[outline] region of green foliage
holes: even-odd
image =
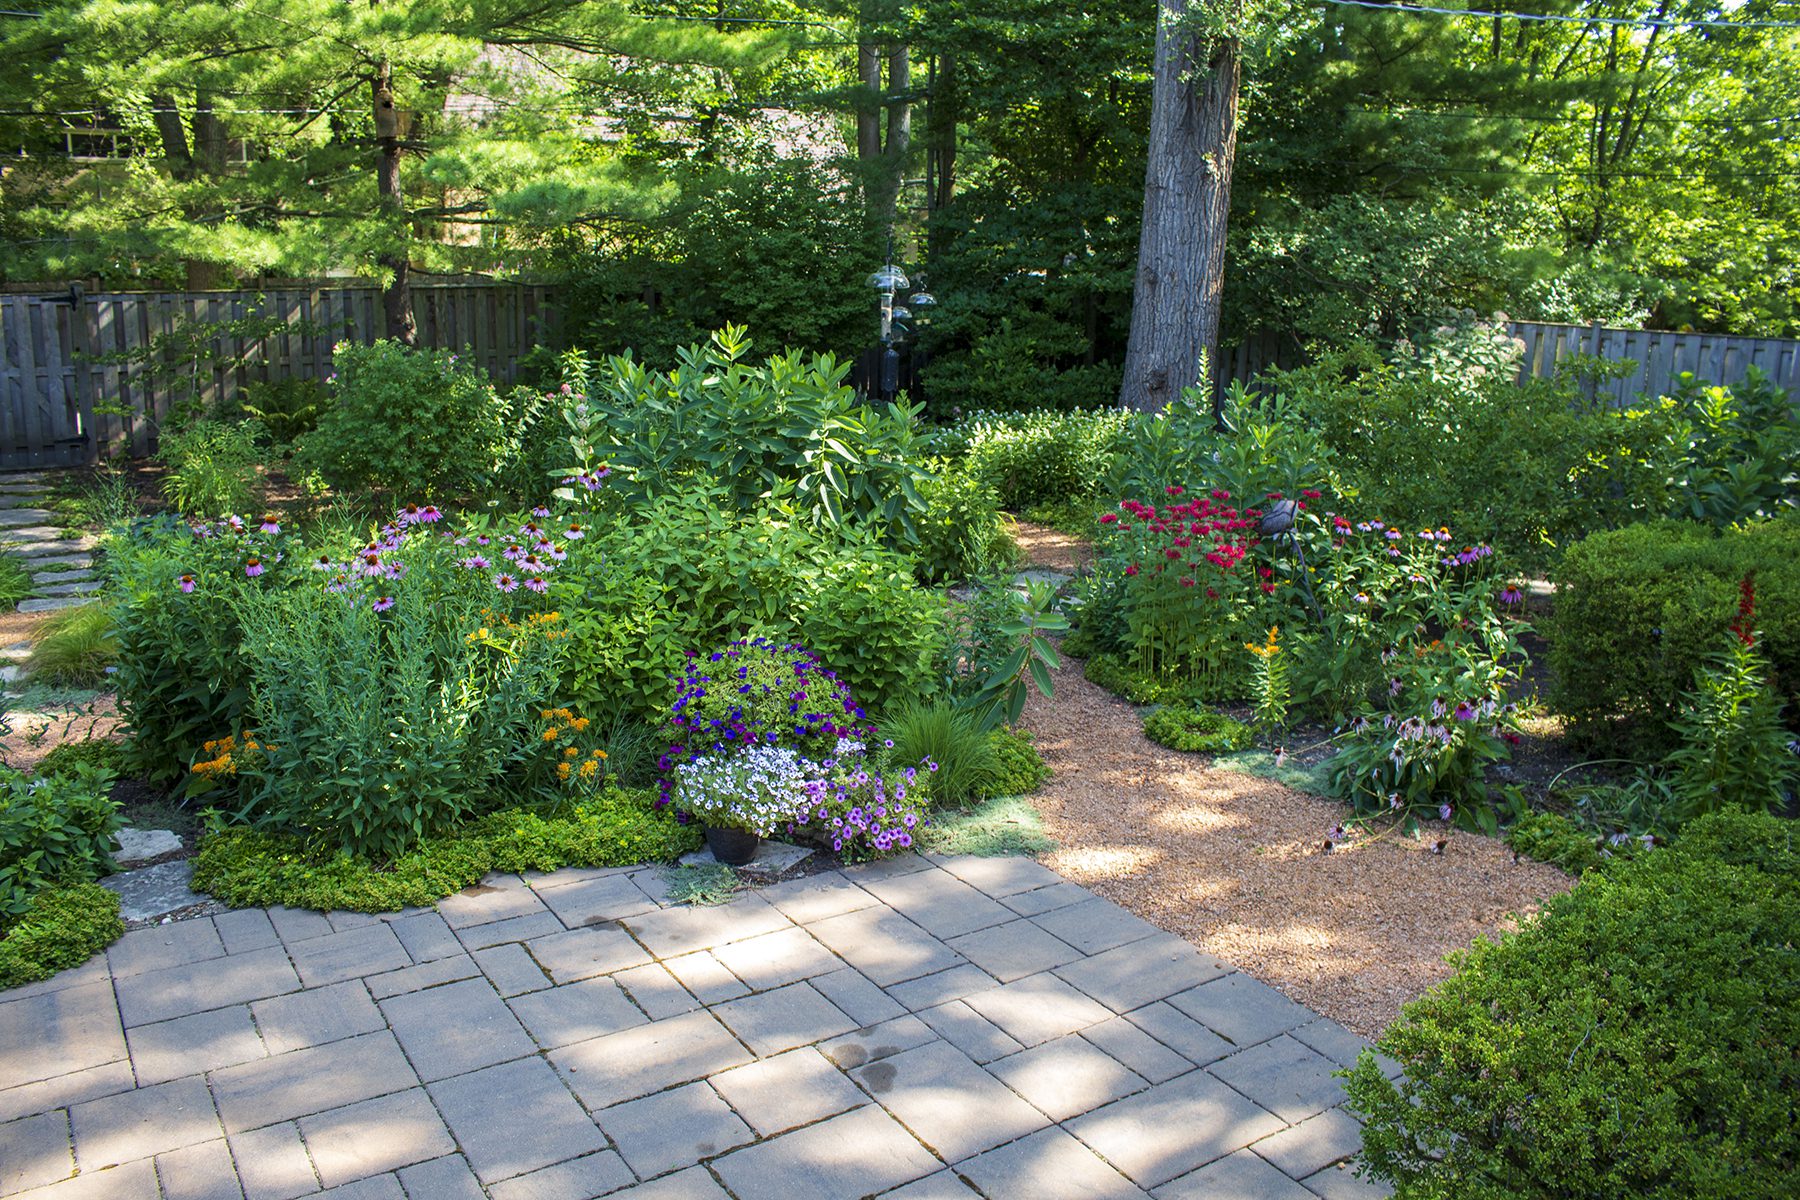
[[[1043,830],[1041,815],[1027,800],[1015,796],[1001,795],[963,811],[944,811],[935,815],[920,835],[919,846],[924,852],[946,855],[998,856],[1039,854],[1055,849],[1056,843]]]
[[[281,905],[327,911],[384,912],[425,905],[474,884],[491,871],[551,871],[566,867],[613,867],[648,862],[670,862],[700,845],[700,831],[654,809],[653,794],[608,788],[596,797],[551,814],[517,808],[497,811],[422,842],[385,865],[316,848],[297,837],[243,828],[220,829],[203,838],[196,856],[193,886],[235,907]]]
[[[1681,374],[1674,394],[1653,411],[1649,423],[1661,436],[1666,459],[1654,464],[1669,472],[1668,515],[1724,526],[1793,511],[1800,503],[1800,425],[1796,419],[1794,398],[1756,368],[1751,367],[1745,379],[1732,387],[1707,386],[1690,373]]]
[[[27,914],[34,896],[49,886],[89,882],[111,871],[111,838],[119,827],[118,807],[109,797],[113,777],[108,770],[80,763],[66,773],[32,779],[12,770],[0,767],[0,929]]]
[[[743,884],[733,867],[722,864],[696,864],[671,867],[664,872],[669,898],[676,903],[693,906],[708,907],[726,903],[742,890]]]
[[[1130,425],[1131,415],[1118,410],[1075,411],[1066,413],[1031,412],[1019,413],[978,412],[935,434],[931,442],[936,451],[962,458],[970,474],[994,488],[1002,508],[1014,513],[1029,505],[1085,499],[1094,496],[1112,465],[1114,448]]]
[[[252,698],[242,740],[222,766],[196,765],[195,772],[229,787],[219,803],[233,820],[303,837],[378,862],[396,858],[416,844],[529,789],[535,759],[556,758],[562,747],[542,725],[543,699],[552,694],[563,634],[560,620],[531,616],[516,624],[489,606],[493,592],[486,575],[461,569],[447,540],[425,536],[389,556],[407,567],[384,612],[375,609],[376,592],[339,594],[320,585],[241,596],[237,607]],[[554,800],[554,792],[527,799]]]
[[[33,594],[34,586],[30,571],[21,557],[12,553],[0,552],[0,610],[12,611],[19,602]]]
[[[54,613],[32,631],[32,650],[26,666],[32,677],[44,683],[72,687],[94,686],[104,681],[119,652],[119,643],[114,630],[112,604],[96,601],[64,609]]]
[[[1797,743],[1782,722],[1781,706],[1767,680],[1767,663],[1756,650],[1754,632],[1746,617],[1742,628],[1727,635],[1729,645],[1697,671],[1694,691],[1685,696],[1671,729],[1681,742],[1665,762],[1674,795],[1678,798],[1685,818],[1732,807],[1775,813],[1785,809],[1795,780],[1800,778],[1800,754],[1794,747]],[[1751,602],[1747,581],[1745,606]]]
[[[997,495],[991,485],[983,481],[958,462],[933,462],[931,474],[920,481],[919,490],[925,506],[916,521],[918,573],[924,583],[966,580],[1011,567],[1018,550],[999,511]]]
[[[1051,770],[1035,746],[1033,736],[1029,731],[1016,727],[1005,727],[992,731],[988,736],[997,764],[990,786],[991,795],[1002,797],[1025,797],[1035,792],[1050,778]]]
[[[1792,1098],[1800,1083],[1800,1063],[1790,1051],[1800,1040],[1800,961],[1788,950],[1800,936],[1800,862],[1789,823],[1764,815],[1718,814],[1695,821],[1674,845],[1588,877],[1517,932],[1456,955],[1456,974],[1407,1007],[1379,1044],[1406,1072],[1399,1083],[1388,1082],[1373,1055],[1365,1054],[1349,1077],[1350,1106],[1364,1119],[1363,1159],[1375,1177],[1398,1185],[1400,1196],[1468,1200],[1554,1195],[1719,1200],[1785,1196],[1790,1192],[1800,1141]]]
[[[55,746],[37,763],[36,773],[45,776],[76,776],[83,765],[115,775],[122,772],[124,764],[123,747],[117,742],[94,739],[63,742]]]
[[[1742,578],[1755,574],[1760,651],[1768,660],[1778,696],[1791,719],[1800,712],[1800,521],[1788,519],[1721,531],[1690,522],[1651,522],[1592,535],[1570,549],[1556,573],[1557,603],[1547,624],[1553,707],[1569,716],[1575,737],[1608,753],[1659,759],[1677,744],[1670,726],[1680,700],[1736,615]]]
[[[1505,832],[1505,842],[1518,854],[1554,865],[1571,874],[1578,876],[1616,861],[1623,861],[1645,847],[1647,838],[1619,835],[1609,838],[1560,813],[1534,812],[1513,823]]]
[[[892,710],[880,725],[880,734],[892,744],[886,757],[890,763],[910,765],[928,761],[938,765],[931,779],[930,795],[934,805],[954,807],[998,793],[995,786],[1001,767],[992,736],[978,728],[972,716],[949,701],[909,701]]]
[[[765,345],[827,351],[844,357],[863,347],[873,335],[874,317],[864,277],[880,252],[866,207],[808,158],[782,158],[762,147],[740,156],[699,161],[684,157],[670,165],[677,196],[652,222],[603,241],[583,243],[568,263],[564,327],[571,341],[610,353],[632,352],[641,362],[662,362],[729,323],[745,326]]]
[[[201,418],[179,428],[163,430],[157,455],[170,468],[162,483],[164,493],[181,513],[197,517],[210,517],[252,509],[257,487],[257,467],[262,455],[257,445],[258,427],[254,422],[225,422]]]
[[[1162,679],[1144,672],[1118,655],[1106,652],[1096,652],[1085,660],[1083,674],[1088,681],[1135,705],[1178,705],[1188,702],[1199,702],[1207,698],[1207,689],[1204,681],[1184,679]]]
[[[797,632],[871,711],[880,712],[905,697],[928,693],[933,682],[932,665],[938,660],[943,635],[942,598],[916,584],[908,560],[871,546],[835,555],[821,566],[800,597],[801,607],[794,619]]]
[[[1201,705],[1188,706],[1162,705],[1144,717],[1143,728],[1145,736],[1154,742],[1180,751],[1213,755],[1247,749],[1254,741],[1254,728],[1227,715]]]
[[[327,402],[327,394],[321,382],[310,378],[290,377],[285,379],[252,382],[245,385],[241,410],[257,424],[275,447],[290,446],[317,426]],[[229,507],[218,511],[236,511]]]
[[[1030,580],[1024,593],[1008,592],[1014,599],[1014,612],[1001,618],[994,629],[994,640],[981,648],[972,661],[975,688],[960,699],[960,706],[972,715],[977,727],[987,732],[1001,725],[1016,725],[1023,711],[1030,681],[1046,699],[1054,694],[1053,670],[1060,669],[1060,659],[1048,636],[1068,629],[1068,622],[1056,608],[1055,589],[1048,583]]]
[[[120,651],[114,681],[121,709],[134,733],[126,754],[128,766],[158,785],[181,785],[200,743],[243,728],[250,699],[250,663],[240,652],[242,637],[237,601],[241,595],[291,587],[303,581],[318,582],[291,536],[263,534],[254,527],[204,526],[205,536],[176,519],[140,519],[111,541],[105,562],[113,592],[112,615]],[[246,564],[254,557],[264,571],[250,578]],[[183,577],[191,579],[193,591],[183,592]]]
[[[1225,393],[1216,416],[1209,395],[1193,387],[1159,413],[1138,415],[1125,431],[1105,483],[1111,495],[1157,499],[1171,486],[1225,490],[1243,507],[1259,503],[1271,493],[1297,498],[1304,490],[1347,491],[1341,480],[1336,451],[1305,419],[1300,407],[1278,392],[1267,396],[1249,393],[1236,381]]]
[[[334,487],[345,489],[381,488],[427,498],[467,492],[486,480],[494,469],[506,433],[501,423],[505,406],[482,369],[444,350],[411,350],[396,341],[380,340],[371,345],[343,341],[334,348],[335,392],[315,430],[304,438],[296,460],[316,470]]]
[[[867,404],[846,382],[851,364],[830,357],[787,352],[755,364],[745,360],[751,346],[743,327],[726,326],[706,344],[681,349],[674,372],[651,369],[627,356],[610,356],[592,373],[580,355],[565,356],[565,412],[583,419],[570,445],[578,462],[600,459],[613,469],[609,489],[634,505],[711,481],[722,487],[725,505],[746,513],[768,504],[785,507],[816,528],[860,527],[910,546],[914,521],[925,507],[917,489],[921,473],[915,406]]]
[[[65,887],[52,887],[36,893],[21,916],[7,927],[0,941],[0,990],[50,978],[61,971],[81,965],[125,933],[119,914],[119,896],[98,884],[84,883]]]

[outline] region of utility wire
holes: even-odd
[[[1406,3],[1387,3],[1382,0],[1312,0],[1317,3],[1397,13],[1462,16],[1489,19],[1514,19],[1518,21],[1646,28],[1702,28],[1727,29],[1800,30],[1800,22],[1666,17],[1645,17],[1639,18],[1572,15],[1441,7]]]

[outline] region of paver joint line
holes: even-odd
[[[657,1199],[831,1200],[871,1191],[909,1200],[985,1195],[1304,1195],[1361,1147],[1334,1071],[1363,1047],[1349,1031],[1029,860],[918,859],[836,870],[775,884],[715,910],[673,906],[651,870],[494,876],[433,908],[378,915],[249,909],[134,932],[89,965],[0,1000],[0,1197],[103,1170],[189,1194],[281,1198],[310,1194],[474,1200],[613,1193]]]

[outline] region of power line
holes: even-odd
[[[1462,16],[1489,19],[1513,19],[1525,22],[1557,23],[1645,28],[1701,28],[1779,30],[1800,30],[1800,22],[1751,20],[1743,21],[1701,18],[1649,17],[1636,18],[1550,14],[1440,7],[1406,3],[1387,3],[1382,0],[1312,0],[1317,3],[1399,13]]]
[[[1595,118],[1575,115],[1476,113],[1417,108],[1413,109],[1387,109],[1350,106],[1347,111],[1373,115],[1454,119],[1551,123],[1589,124]],[[1783,124],[1800,120],[1800,113],[1773,117],[1717,118],[1640,115],[1632,117],[1633,123],[1663,125],[1691,125],[1730,128],[1742,126]]]

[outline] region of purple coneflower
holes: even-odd
[[[195,590],[196,580],[194,576],[190,574],[184,574],[180,576],[178,581],[180,589],[183,593],[191,593]]]
[[[245,567],[245,572],[248,577],[254,578],[264,573],[264,568],[260,559],[252,555],[247,561]]]
[[[518,579],[511,574],[503,572],[495,577],[495,585],[502,593],[509,593],[515,591],[519,585]]]
[[[272,517],[265,517],[261,523],[259,528],[262,533],[270,535],[278,535],[280,532],[280,524]]]
[[[547,583],[541,576],[533,575],[526,579],[524,585],[527,589],[540,594],[547,592]]]
[[[395,603],[394,597],[387,594],[376,599],[372,605],[372,609],[377,612],[385,611],[392,608]]]

